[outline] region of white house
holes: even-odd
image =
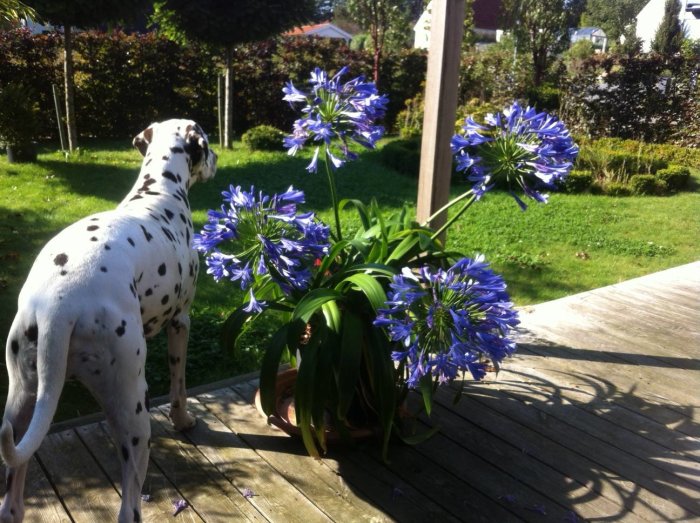
[[[636,17],[636,35],[643,41],[643,51],[649,52],[659,26],[663,18],[664,12],[664,8],[666,0],[650,0]],[[681,10],[679,14],[679,19],[684,26],[687,37],[693,39],[700,39],[700,0],[678,0],[681,5]]]
[[[472,5],[474,18],[474,32],[480,40],[487,41],[499,41],[502,31],[499,27],[499,19],[501,7],[501,0],[474,0]],[[431,0],[428,4],[423,12],[414,26],[414,48],[426,49],[429,47],[430,35],[430,27],[433,1]]]
[[[570,35],[570,40],[571,44],[581,40],[586,40],[590,41],[595,49],[603,52],[607,49],[608,39],[606,34],[602,29],[595,27],[585,27],[574,30]]]
[[[342,39],[349,43],[352,38],[354,36],[329,22],[321,23],[312,25],[308,25],[296,28],[284,33],[285,36],[313,36],[329,38],[335,38]]]

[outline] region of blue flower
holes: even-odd
[[[232,185],[229,190],[222,193],[224,202],[220,211],[209,210],[209,220],[200,233],[193,236],[193,248],[205,254],[207,273],[212,275],[216,281],[226,279],[239,283],[241,290],[250,290],[249,300],[245,310],[249,312],[260,312],[265,305],[264,301],[259,301],[253,292],[256,283],[272,280],[287,294],[307,288],[312,275],[311,271],[314,261],[328,253],[329,245],[329,227],[316,220],[313,213],[297,213],[297,204],[304,203],[304,193],[290,186],[284,193],[269,196],[261,192],[256,194],[254,186],[248,192]]]
[[[555,189],[558,183],[567,177],[578,154],[578,149],[563,122],[545,112],[537,113],[534,108],[523,108],[515,102],[501,113],[487,115],[484,125],[479,124],[471,118],[467,118],[462,128],[462,133],[452,137],[451,146],[458,170],[468,172],[467,179],[474,183],[473,190],[478,199],[495,185],[506,187],[523,210],[527,207],[515,191],[519,187],[525,196],[544,204],[548,197],[539,191],[544,188]]]
[[[501,276],[493,272],[481,255],[473,259],[463,258],[446,270],[424,266],[415,273],[405,269],[401,274],[394,276],[385,309],[380,309],[374,324],[386,330],[390,339],[400,345],[392,354],[393,359],[405,365],[407,384],[411,387],[417,387],[426,375],[440,383],[450,382],[461,372],[468,371],[477,380],[483,378],[487,360],[497,367],[501,361],[515,351],[515,343],[507,336],[519,322]]]
[[[354,142],[366,148],[374,148],[377,141],[383,136],[384,128],[374,123],[386,113],[387,96],[379,95],[375,85],[359,76],[342,84],[341,77],[347,73],[348,68],[344,67],[330,79],[326,72],[317,67],[311,74],[310,91],[304,92],[295,87],[290,80],[283,89],[283,99],[291,104],[306,103],[300,111],[305,115],[294,122],[292,134],[284,138],[284,145],[288,150],[288,154],[294,155],[309,141],[322,143],[326,160],[337,170],[345,161],[354,159],[358,156],[349,150],[349,143]],[[315,148],[313,159],[306,169],[310,172],[316,172],[320,145]]]

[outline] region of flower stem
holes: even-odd
[[[445,205],[429,217],[425,221],[422,225],[424,227],[428,226],[431,222],[433,220],[437,217],[442,213],[447,210],[454,205],[468,196],[473,194],[473,189],[469,190],[450,201]]]
[[[328,154],[326,153],[323,158],[328,180],[330,190],[336,228],[336,241],[342,241],[341,225],[339,215],[339,206],[336,183],[335,174],[329,163]]]
[[[465,203],[457,213],[453,216],[443,225],[436,232],[431,235],[431,241],[437,238],[451,226],[477,199],[476,195],[472,194],[470,199]],[[467,193],[461,196],[457,199],[455,199],[454,204],[459,199],[463,199]]]

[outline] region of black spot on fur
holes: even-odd
[[[140,226],[145,237],[148,242],[150,242],[153,237],[146,229],[142,224],[141,226]]]
[[[164,209],[166,216],[169,218],[167,219],[172,219],[174,217],[174,213],[170,210],[166,208],[165,211]]]
[[[182,267],[180,262],[178,262],[178,272],[181,276],[182,274]]]
[[[89,231],[94,231],[100,228],[96,225],[91,225],[87,227],[88,232]]]
[[[90,238],[90,242],[91,241],[95,242],[98,241],[98,238],[94,236]]]
[[[150,195],[160,195],[161,193],[157,191],[149,191],[151,190],[145,192],[147,193],[145,194]]]
[[[173,182],[174,183],[178,183],[176,176],[171,172],[167,170],[164,170],[162,174],[163,177]]]
[[[6,491],[9,492],[11,491],[12,484],[13,482],[14,476],[12,472],[8,472],[6,480]]]
[[[65,276],[68,272],[66,270],[62,270],[60,273],[60,275]]]
[[[31,325],[24,333],[29,342],[33,343],[37,342],[38,338],[38,326],[36,325]]]
[[[178,146],[174,146],[176,147],[171,147],[170,149],[172,153],[183,153],[185,152],[183,148]]]
[[[171,158],[167,155],[164,155],[162,158],[163,161],[167,161]]]
[[[142,403],[139,401],[137,404],[135,413],[138,414],[142,412],[143,408]]]
[[[133,247],[135,247],[135,243],[133,239],[129,237],[128,236],[127,240],[129,244]]]
[[[133,437],[132,440],[132,446],[137,446],[139,442],[139,438],[137,437]]]
[[[105,244],[104,247],[104,249],[108,251],[111,250],[111,246],[109,244]]]
[[[165,227],[161,227],[161,229],[166,237],[172,242],[176,241],[175,240],[175,237],[170,230]]]
[[[187,220],[185,215],[182,213],[179,214],[181,221],[185,224],[187,224]]]
[[[153,290],[151,288],[147,288],[145,292],[145,296],[151,296],[153,294]]]
[[[114,365],[116,361],[116,359],[117,358],[113,357],[110,362],[110,365]]]
[[[158,268],[158,272],[160,276],[164,276],[166,273],[166,267],[165,263],[162,263]]]
[[[129,200],[131,201],[135,200],[142,199],[142,196],[138,194],[134,196]]]
[[[100,268],[101,272],[105,272],[104,273],[108,272],[108,270],[105,266],[101,266]]]
[[[115,331],[118,336],[123,336],[125,332],[126,322],[125,320],[122,320],[121,324]]]
[[[145,395],[144,402],[146,409],[146,410],[150,410],[150,398],[148,392],[148,390],[146,390]],[[150,438],[149,440],[149,448],[150,446]]]
[[[128,461],[129,457],[129,452],[126,446],[124,445],[123,444],[121,448],[122,454],[122,458],[123,456],[124,461]]]
[[[133,509],[134,517],[134,523],[140,523],[141,519],[140,520],[140,515],[137,509],[135,508]]]
[[[54,259],[54,263],[59,266],[63,266],[67,263],[68,259],[68,256],[64,253],[62,253],[57,255]]]
[[[164,305],[168,303],[169,299],[169,295],[165,294],[161,300],[161,304]]]
[[[19,350],[19,344],[17,340],[12,340],[11,345],[11,349],[13,353],[13,354],[17,354]]]

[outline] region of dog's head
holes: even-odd
[[[177,155],[179,148],[187,155],[187,162],[190,172],[190,185],[198,180],[207,181],[215,176],[217,161],[217,155],[209,147],[207,135],[197,123],[191,120],[174,119],[152,124],[133,139],[133,144],[145,158],[151,148],[172,152]]]

